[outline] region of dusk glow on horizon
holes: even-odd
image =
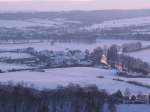
[[[32,10],[39,11],[56,10],[95,10],[112,9],[149,9],[150,7],[150,0],[0,0],[0,11],[23,11],[28,10],[28,11]]]

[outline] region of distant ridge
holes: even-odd
[[[70,11],[63,11],[41,12],[0,12],[0,19],[23,19],[40,18],[45,18],[49,19],[58,18],[64,18],[73,20],[90,21],[97,21],[110,20],[115,19],[132,18],[137,17],[150,16],[150,9],[144,9],[140,10],[101,10],[85,11],[78,10]]]

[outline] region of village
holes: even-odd
[[[45,72],[45,69],[56,68],[60,68],[81,67],[94,67],[107,70],[117,70],[116,76],[126,78],[150,78],[150,71],[149,66],[145,65],[146,64],[141,61],[137,61],[136,59],[129,57],[122,56],[122,53],[121,53],[116,50],[120,48],[114,45],[107,49],[107,50],[103,48],[99,47],[95,48],[92,52],[88,50],[83,51],[79,50],[73,50],[67,49],[64,51],[50,51],[48,50],[38,51],[31,47],[26,48],[22,49],[4,50],[0,50],[0,63],[15,64],[21,65],[25,65],[28,67],[26,68],[15,68],[15,65],[13,68],[5,70],[1,69],[0,72],[3,73],[11,72],[24,71],[26,71]],[[111,95],[112,99],[111,97],[112,102],[116,103],[117,104],[149,104],[150,102],[150,95],[140,92],[137,94],[132,94],[128,88],[127,87],[124,93],[120,91],[119,91]],[[140,83],[128,81],[124,81],[120,79],[112,79],[118,82],[123,82],[129,84],[150,89],[150,86],[146,85],[143,85]],[[132,65],[128,66],[130,64],[126,62],[130,62],[133,61],[133,64],[136,65],[135,68]],[[138,63],[141,66],[137,66]],[[142,69],[142,66],[144,66],[144,69]],[[98,78],[103,78],[99,76]]]
[[[132,95],[132,94],[128,88],[126,88],[126,89],[123,94],[119,89],[118,92],[115,93],[110,96],[111,101],[110,99],[110,101],[116,104],[150,104],[150,95],[145,95],[141,92],[140,92],[136,95]]]
[[[34,68],[40,69],[49,68],[68,67],[81,67],[96,66],[100,66],[105,69],[117,69],[118,71],[118,75],[126,77],[130,76],[132,77],[149,76],[150,71],[149,67],[150,68],[149,64],[138,59],[125,55],[125,53],[136,51],[149,48],[149,46],[143,47],[141,43],[132,43],[130,44],[125,44],[122,46],[113,45],[107,48],[105,47],[98,47],[91,51],[88,50],[82,51],[78,49],[74,50],[72,50],[68,48],[66,50],[62,51],[44,50],[38,51],[35,49],[31,47],[25,48],[20,48],[9,50],[0,50],[0,62],[4,63],[13,64],[13,63],[18,64],[23,64],[30,67],[31,69]]]

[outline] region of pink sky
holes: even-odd
[[[36,11],[53,10],[72,10],[76,9],[83,10],[100,9],[140,9],[149,8],[150,10],[150,0],[0,0],[0,10],[3,11],[22,11],[26,10],[29,11],[31,10]]]

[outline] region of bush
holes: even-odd
[[[124,82],[124,80],[117,78],[113,78],[113,80],[121,82]]]

